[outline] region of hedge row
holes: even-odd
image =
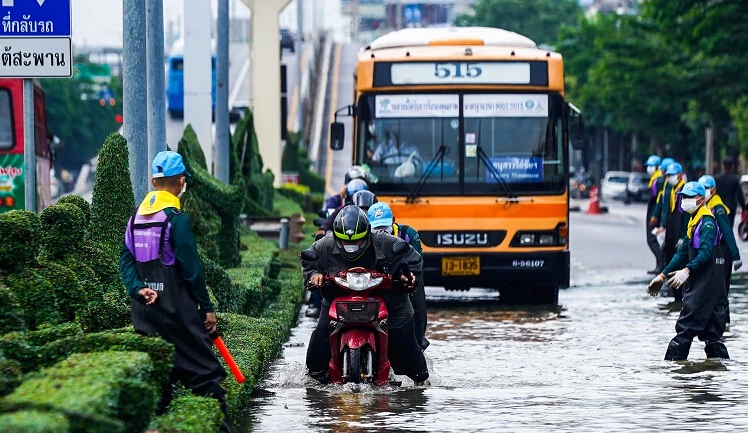
[[[218,429],[223,420],[223,415],[220,409],[218,401],[212,398],[197,396],[186,390],[182,389],[177,394],[169,406],[168,411],[165,415],[154,418],[148,430],[155,430],[161,433],[215,433]]]
[[[34,410],[64,414],[72,432],[101,433],[141,433],[147,425],[157,403],[156,391],[146,380],[152,373],[152,365],[148,354],[137,352],[97,352],[84,354],[75,354],[49,368],[45,369],[26,380],[12,393],[3,399],[2,408],[7,411]]]

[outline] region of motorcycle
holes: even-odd
[[[390,363],[387,352],[388,348],[388,312],[383,298],[374,293],[392,289],[393,281],[398,280],[393,275],[411,275],[407,265],[403,263],[395,268],[400,271],[391,274],[378,272],[360,267],[356,267],[323,277],[325,284],[336,289],[339,293],[331,303],[328,315],[332,356],[329,365],[329,375],[332,383],[340,384],[351,383],[364,383],[382,386],[389,383]],[[394,244],[392,252],[396,256],[403,256],[410,248],[405,242]],[[311,262],[317,262],[318,256],[315,252],[307,250],[302,253],[302,259]]]
[[[748,211],[743,210],[745,211],[741,211],[741,220],[738,227],[738,232],[739,236],[742,241],[748,241]]]

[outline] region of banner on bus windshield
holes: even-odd
[[[420,94],[418,95],[376,95],[375,101],[376,109],[375,116],[378,118],[418,118],[441,117],[459,117],[459,99],[458,95],[428,95]]]
[[[463,110],[464,116],[473,118],[480,117],[548,117],[548,94],[470,94],[463,97]]]
[[[512,183],[538,183],[543,182],[543,159],[538,157],[495,157],[490,159],[491,163],[505,181]],[[487,167],[486,172],[486,183],[497,183],[497,181]]]
[[[485,86],[507,85],[520,86],[540,86],[544,87],[549,86],[548,61],[450,61],[445,59],[444,61],[375,62],[374,67],[373,87],[378,87],[427,85],[432,86],[480,85]]]
[[[0,154],[0,212],[25,208],[24,163],[24,154]]]

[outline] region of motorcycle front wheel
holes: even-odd
[[[738,231],[739,237],[744,241],[748,241],[748,223],[744,222],[739,223]]]
[[[348,374],[350,381],[357,384],[361,383],[362,377],[363,377],[361,365],[361,360],[362,358],[361,353],[362,349],[350,349],[348,352],[349,359],[348,366]]]

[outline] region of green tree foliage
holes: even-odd
[[[559,28],[564,24],[575,25],[583,14],[577,0],[478,0],[473,8],[474,15],[462,15],[456,18],[457,26],[478,26],[495,27],[515,32],[525,36],[540,44],[552,44],[556,41]]]
[[[84,78],[74,77],[69,79],[44,79],[40,80],[45,93],[48,128],[51,133],[58,136],[65,145],[63,151],[58,154],[58,163],[65,168],[76,170],[98,153],[105,138],[121,126],[115,121],[115,115],[122,113],[122,86],[118,77],[112,77],[109,87],[112,91],[117,102],[116,106],[111,106],[107,103],[101,106],[97,95],[92,94],[92,82]],[[86,62],[82,58],[75,62]]]
[[[99,156],[96,179],[94,184],[91,219],[87,233],[87,241],[98,243],[104,251],[113,259],[118,258],[122,247],[126,225],[135,208],[134,196],[129,171],[129,160],[127,142],[121,135],[115,133],[110,135],[106,140]]]

